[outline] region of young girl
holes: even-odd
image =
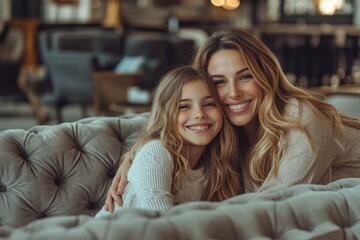
[[[122,196],[123,202],[123,207],[116,206],[115,210],[134,207],[161,211],[165,211],[177,204],[199,200],[220,201],[240,193],[236,154],[237,146],[237,138],[231,125],[223,115],[222,108],[212,81],[204,71],[188,66],[175,69],[168,73],[162,80],[157,88],[155,95],[149,120],[147,125],[139,139],[128,153],[133,162],[128,173],[128,184]],[[95,217],[99,217],[110,213],[103,209]]]
[[[335,108],[304,90],[292,85],[287,79],[276,57],[265,44],[247,32],[235,29],[214,33],[200,49],[195,60],[194,64],[207,71],[217,86],[218,93],[225,110],[226,114],[233,125],[237,126],[239,132],[240,150],[243,157],[239,161],[242,165],[244,183],[246,192],[268,192],[280,190],[298,184],[308,183],[319,184],[326,184],[341,178],[360,177],[360,121],[343,115],[337,112]],[[129,161],[124,159],[108,192],[107,209],[112,210],[112,203],[113,199],[121,205],[121,199],[115,194],[121,194],[126,182],[126,177]]]

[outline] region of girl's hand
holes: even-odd
[[[126,154],[123,161],[120,166],[115,176],[112,181],[112,183],[109,190],[108,189],[107,197],[105,202],[105,206],[104,206],[106,211],[113,212],[114,210],[114,201],[120,206],[124,205],[123,204],[121,197],[127,184],[127,174],[131,166],[131,160],[128,156],[127,154]]]

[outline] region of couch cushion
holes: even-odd
[[[149,239],[276,239],[327,239],[360,239],[360,179],[342,179],[324,186],[320,185],[298,185],[279,192],[269,193],[251,193],[235,197],[221,203],[201,202],[195,202],[179,205],[162,214],[154,211],[135,209],[125,210],[103,218],[93,218],[89,216],[71,216],[57,217],[36,221],[20,229],[0,227],[0,239],[11,239],[70,239]]]

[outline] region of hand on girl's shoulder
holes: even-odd
[[[302,124],[305,124],[311,121],[315,117],[315,113],[309,105],[309,104],[298,100],[298,99],[295,98],[291,98],[285,108],[284,115],[295,120],[299,120]]]

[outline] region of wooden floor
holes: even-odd
[[[27,102],[13,102],[9,101],[7,102],[0,102],[0,131],[8,129],[27,129],[36,125],[37,125],[36,119],[30,106]],[[72,106],[68,106],[63,109],[63,116],[64,122],[70,122],[78,120],[82,118],[80,106],[74,105]],[[50,110],[50,120],[46,125],[56,125],[57,123],[54,117],[54,112]],[[94,116],[92,109],[88,109],[88,116]]]
[[[27,129],[33,126],[37,125],[36,120],[29,104],[25,102],[0,102],[0,131],[8,129]],[[328,101],[332,104],[339,110],[344,113],[352,116],[360,118],[360,95],[332,94],[328,96]],[[63,113],[64,122],[70,122],[75,121],[82,118],[80,107],[75,105],[73,106],[69,106],[64,108]],[[57,124],[54,117],[52,117],[48,123],[48,125],[55,125]],[[92,109],[88,109],[88,116],[94,116]],[[51,115],[53,116],[53,113],[50,111]]]

